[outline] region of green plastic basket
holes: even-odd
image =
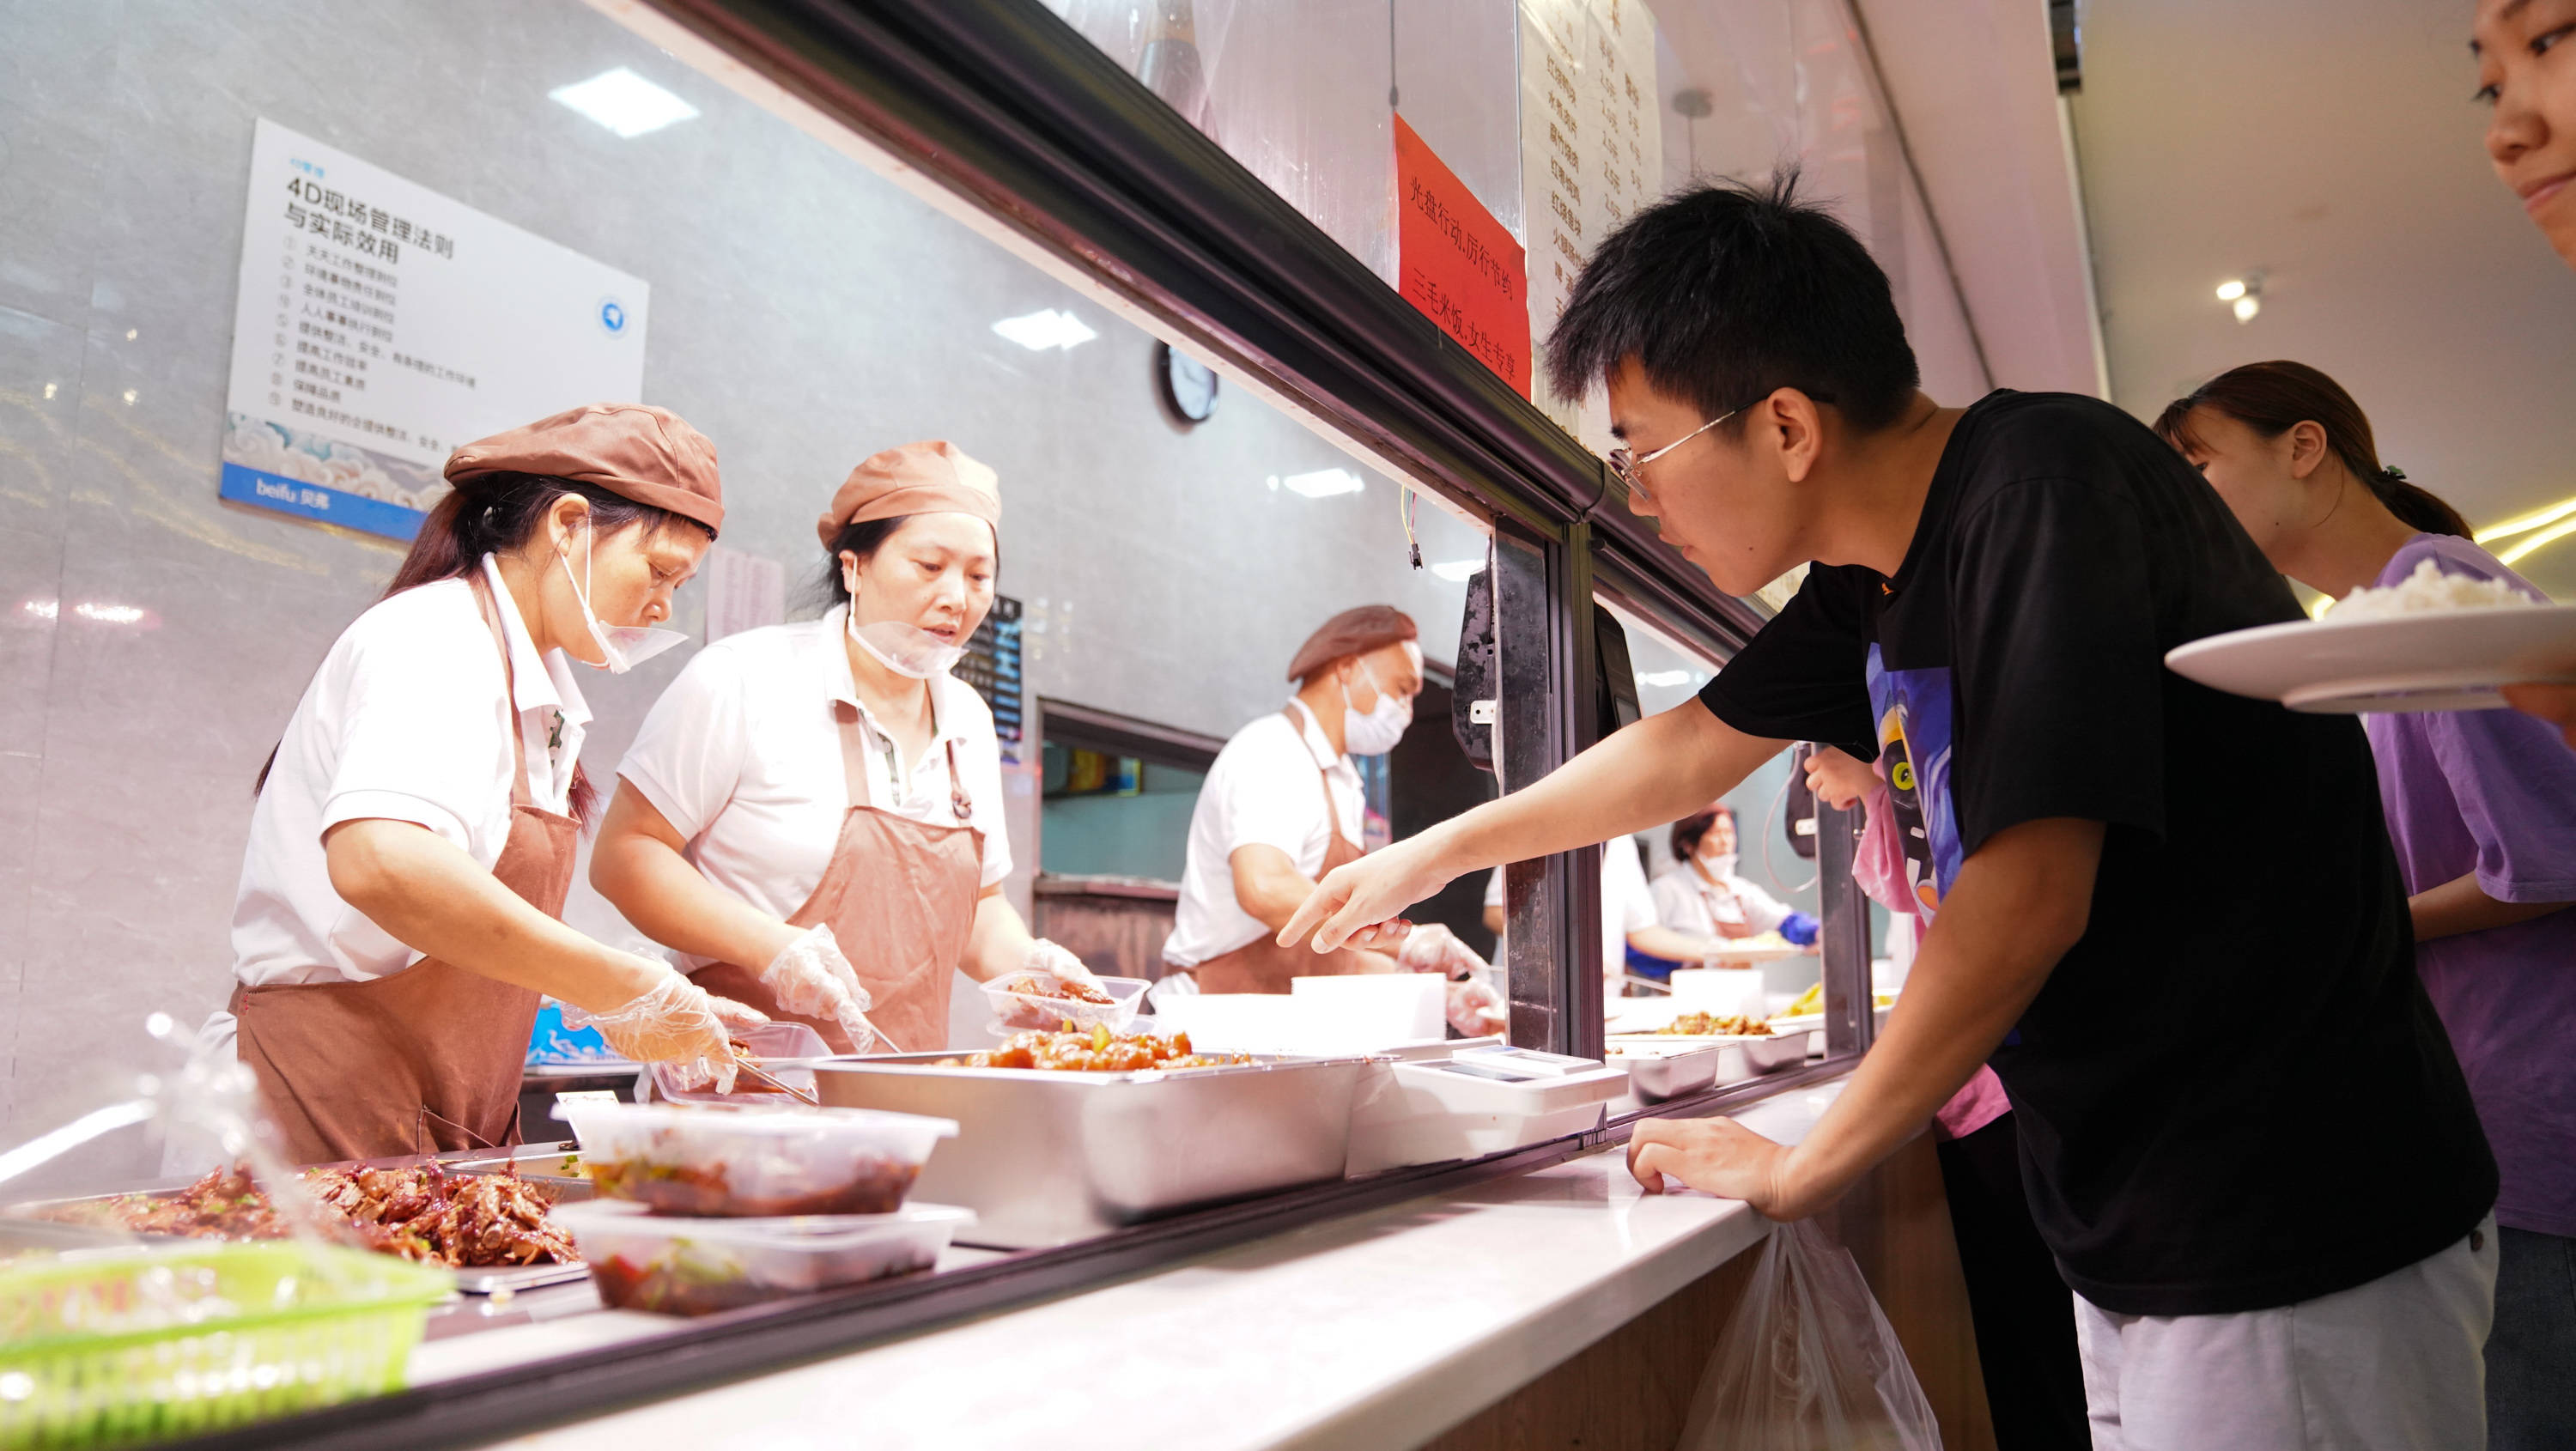
[[[441,1269],[357,1250],[293,1243],[218,1244],[24,1261],[0,1268],[0,1451],[127,1446],[204,1433],[404,1387],[408,1354],[420,1338],[427,1307],[453,1292],[452,1276]],[[165,1324],[172,1306],[192,1306],[204,1317],[191,1323]]]

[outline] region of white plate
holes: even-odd
[[[2167,653],[2167,667],[2192,680],[2227,692],[2270,700],[2307,713],[2401,712],[2491,709],[2504,705],[2497,686],[2521,683],[2576,683],[2576,605],[2490,607],[2427,612],[2338,623],[2333,617],[2235,631],[2183,645]]]

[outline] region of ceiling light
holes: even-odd
[[[598,123],[622,139],[630,139],[700,115],[698,109],[675,94],[621,66],[584,81],[549,91],[549,98]]]
[[[59,602],[51,599],[36,600],[31,598],[22,604],[22,612],[33,618],[50,621],[58,619],[59,614]]]
[[[149,612],[137,607],[93,602],[83,602],[74,606],[73,613],[79,617],[93,622],[124,625],[142,623]]]
[[[2572,498],[2476,531],[2473,541],[2483,546],[2495,540],[2527,532],[2556,522],[2576,512],[2576,498]]]
[[[1054,349],[1067,351],[1098,336],[1096,332],[1070,313],[1050,309],[997,321],[992,327],[993,332],[1034,352]]]
[[[1464,583],[1485,567],[1484,558],[1477,557],[1436,563],[1429,567],[1431,572],[1443,580]]]
[[[2218,285],[2216,295],[2219,300],[2232,302],[2247,295],[2248,289],[2246,281],[2239,279],[2231,279]]]
[[[1346,469],[1336,468],[1286,476],[1280,481],[1287,489],[1309,498],[1318,498],[1361,492],[1365,484],[1359,476]]]
[[[2563,520],[2547,528],[2530,533],[2508,548],[2497,552],[2496,557],[2500,563],[2510,566],[2549,544],[2576,532],[2576,518]]]
[[[2235,299],[2232,305],[2233,314],[2240,324],[2248,323],[2260,313],[2260,300],[2251,294]]]
[[[1640,672],[1635,675],[1636,684],[1646,687],[1670,687],[1692,684],[1695,679],[1694,673],[1683,668],[1656,672]]]

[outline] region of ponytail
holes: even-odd
[[[514,554],[526,548],[538,535],[554,502],[569,493],[587,501],[596,538],[610,536],[641,526],[652,534],[681,521],[714,537],[704,523],[623,496],[596,485],[549,476],[508,472],[474,475],[453,488],[428,512],[406,555],[380,600],[429,583],[475,576],[487,554]],[[596,791],[577,761],[567,797],[571,816],[586,826],[596,803]],[[254,796],[263,790],[276,762],[275,746],[255,779]]]
[[[2152,427],[2178,450],[2200,447],[2190,426],[2190,414],[2203,406],[2239,421],[2266,439],[2275,439],[2300,422],[2314,422],[2325,431],[2329,448],[2393,515],[2418,532],[2472,537],[2473,529],[2458,512],[2439,497],[2406,479],[2403,471],[2380,464],[2370,423],[2352,396],[2324,372],[2299,362],[2282,360],[2247,364],[2225,372],[2189,395],[2167,405]]]

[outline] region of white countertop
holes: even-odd
[[[1557,1364],[1760,1239],[1768,1226],[1741,1203],[1687,1193],[1644,1196],[1613,1149],[1533,1172],[1308,1227],[1116,1283],[506,1443],[555,1451],[632,1451],[636,1446],[795,1447],[950,1448],[1109,1445],[1169,1448],[1404,1448],[1420,1444]],[[649,1328],[650,1317],[596,1314],[428,1344],[415,1360],[415,1379],[443,1378],[479,1367],[489,1356],[602,1344]],[[1795,1143],[1839,1090],[1836,1080],[1754,1104],[1737,1117],[1766,1136]],[[1106,1385],[1105,1420],[1067,1414]]]

